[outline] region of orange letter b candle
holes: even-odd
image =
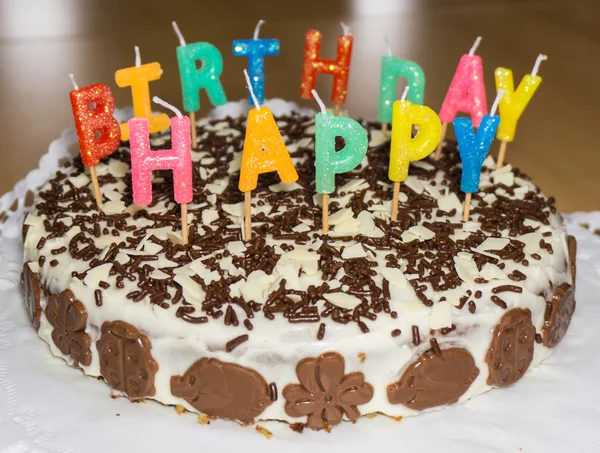
[[[170,121],[168,115],[163,113],[152,115],[150,100],[149,83],[151,81],[158,80],[162,74],[162,70],[160,64],[156,62],[141,65],[136,62],[136,66],[123,69],[116,71],[115,76],[115,81],[119,87],[131,87],[133,103],[134,118],[148,118],[148,128],[150,133],[158,132],[170,128]],[[126,122],[121,125],[121,139],[125,141],[129,139],[129,127]]]
[[[249,111],[243,152],[239,185],[239,191],[248,192],[254,190],[257,186],[258,175],[267,172],[277,171],[280,178],[284,183],[290,183],[297,180],[298,176],[273,116],[269,108],[263,107]]]
[[[352,36],[346,32],[338,38],[337,51],[337,55],[335,60],[324,59],[319,57],[322,35],[320,31],[314,30],[309,30],[306,35],[301,91],[301,97],[305,99],[312,99],[312,95],[311,91],[315,89],[316,85],[316,76],[317,72],[333,75],[332,103],[337,104],[344,104],[346,99],[349,69],[351,60],[353,40]]]

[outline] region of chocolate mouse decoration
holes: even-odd
[[[232,363],[228,363],[212,358],[202,358],[190,366],[183,376],[176,375],[171,377],[171,391],[174,396],[182,398],[199,411],[213,416],[237,420],[244,422],[250,422],[264,411],[272,402],[267,382],[260,374],[253,370]]]

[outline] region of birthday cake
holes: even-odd
[[[469,221],[462,222],[461,164],[456,144],[447,141],[439,161],[431,158],[411,163],[409,176],[401,186],[397,222],[390,222],[392,187],[387,178],[390,146],[378,123],[363,123],[369,139],[368,153],[357,169],[337,176],[335,192],[329,194],[329,234],[322,234],[322,198],[315,193],[315,118],[292,114],[275,118],[299,177],[291,184],[282,183],[275,173],[262,175],[252,193],[252,237],[244,233],[244,196],[238,189],[246,117],[197,121],[198,148],[192,152],[193,200],[188,206],[189,240],[185,246],[181,238],[180,207],[173,198],[173,179],[171,171],[153,172],[153,202],[145,208],[133,204],[129,142],[122,142],[118,150],[95,167],[104,202],[99,211],[90,187],[90,177],[79,156],[69,161],[36,193],[34,205],[23,226],[25,261],[22,277],[26,308],[40,337],[47,342],[52,353],[90,376],[103,378],[115,394],[135,400],[150,399],[208,416],[240,421],[277,420],[290,423],[294,430],[327,428],[375,412],[398,418],[464,401],[487,390],[511,386],[550,354],[565,334],[575,307],[575,240],[567,235],[553,198],[546,198],[524,173],[507,165],[498,170],[491,156],[483,164],[479,192],[473,194]],[[169,131],[150,135],[152,149],[170,148]]]

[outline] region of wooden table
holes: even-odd
[[[142,62],[159,61],[165,71],[161,80],[151,83],[151,93],[180,106],[181,97],[175,50],[178,43],[170,22],[176,19],[188,42],[209,41],[223,53],[225,69],[222,79],[228,97],[234,101],[247,95],[242,74],[247,59],[233,57],[231,47],[234,38],[251,38],[257,19],[266,19],[260,36],[280,39],[281,55],[266,58],[266,96],[298,101],[304,38],[307,29],[316,28],[324,33],[323,55],[333,57],[341,20],[351,25],[355,40],[347,106],[350,116],[375,118],[377,104],[380,56],[385,52],[384,35],[388,35],[394,54],[420,63],[427,77],[425,103],[438,110],[461,54],[467,52],[477,34],[484,37],[478,52],[483,58],[489,100],[494,98],[493,70],[500,65],[513,69],[517,80],[530,71],[538,52],[550,55],[540,69],[544,82],[519,123],[516,141],[509,146],[508,161],[531,175],[547,195],[555,195],[561,211],[600,210],[600,154],[595,137],[600,131],[597,113],[600,99],[600,2],[596,0],[310,0],[299,1],[263,0],[246,1],[82,0],[0,0],[0,122],[4,136],[0,150],[0,193],[4,193],[33,169],[53,138],[73,123],[68,95],[71,86],[66,74],[73,72],[80,85],[103,81],[113,88],[118,106],[131,104],[129,89],[118,89],[114,82],[114,70],[134,65],[134,44],[141,47]],[[323,98],[329,99],[332,78],[320,76],[317,87]],[[209,110],[207,99],[203,94],[201,116]],[[315,107],[314,102],[300,102]]]

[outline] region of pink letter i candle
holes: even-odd
[[[154,96],[153,101],[166,107],[175,112],[177,116],[170,120],[171,127],[172,147],[170,150],[151,151],[148,128],[148,120],[144,118],[133,118],[128,122],[130,133],[131,165],[134,204],[141,206],[148,206],[152,201],[152,170],[173,170],[174,197],[177,203],[181,204],[182,218],[182,237],[185,245],[187,241],[187,204],[193,200],[190,122],[188,116],[183,116],[179,110]]]

